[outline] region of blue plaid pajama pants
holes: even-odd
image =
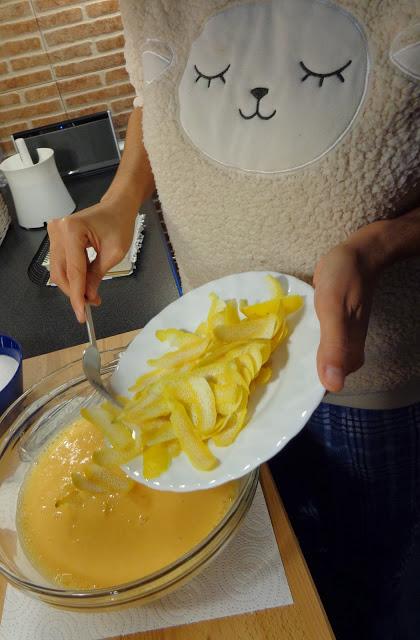
[[[395,410],[379,411],[352,409],[322,403],[314,413],[303,431],[269,462],[271,470],[338,640],[420,640],[420,404]]]

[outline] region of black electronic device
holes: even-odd
[[[11,137],[14,144],[16,139],[23,138],[34,163],[38,160],[36,149],[42,147],[52,148],[54,150],[56,165],[61,176],[81,175],[115,166],[120,162],[120,152],[110,110],[76,118],[63,120],[49,125],[24,131],[14,132]]]

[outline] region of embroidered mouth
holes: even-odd
[[[240,114],[243,119],[248,120],[252,119],[255,117],[257,117],[263,120],[270,120],[276,113],[276,109],[274,109],[272,113],[270,115],[266,116],[260,113],[259,109],[259,105],[257,105],[257,107],[254,113],[250,115],[245,115],[240,108],[238,109]]]

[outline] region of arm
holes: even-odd
[[[109,201],[118,200],[123,196],[130,211],[137,211],[139,207],[153,192],[155,188],[154,180],[147,153],[143,143],[142,112],[142,108],[135,108],[130,116],[127,129],[123,155],[119,166],[115,176],[109,188],[100,201]]]
[[[369,224],[352,234],[346,241],[334,248],[320,260],[316,268],[314,277],[315,295],[315,307],[320,321],[321,337],[317,360],[319,377],[328,391],[337,392],[343,388],[346,375],[358,369],[364,362],[364,348],[374,288],[377,279],[382,270],[399,260],[420,255],[420,207],[394,219],[379,221]]]
[[[348,245],[367,257],[370,255],[371,266],[375,269],[382,269],[400,260],[411,257],[420,256],[420,207],[393,219],[383,220],[372,223],[358,230],[346,241]]]
[[[97,289],[105,273],[122,259],[128,250],[132,241],[135,220],[139,207],[154,191],[154,178],[143,142],[142,121],[142,110],[136,107],[131,115],[129,120],[124,152],[118,169],[111,185],[98,204],[67,217],[51,221],[48,225],[51,249],[51,278],[69,297],[79,322],[85,322],[84,303],[85,299],[94,304],[101,304]],[[91,245],[97,253],[97,257],[90,265],[87,259],[86,250]]]

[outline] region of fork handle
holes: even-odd
[[[91,307],[89,303],[85,303],[86,325],[90,343],[97,349],[97,345],[95,331],[92,316]]]

